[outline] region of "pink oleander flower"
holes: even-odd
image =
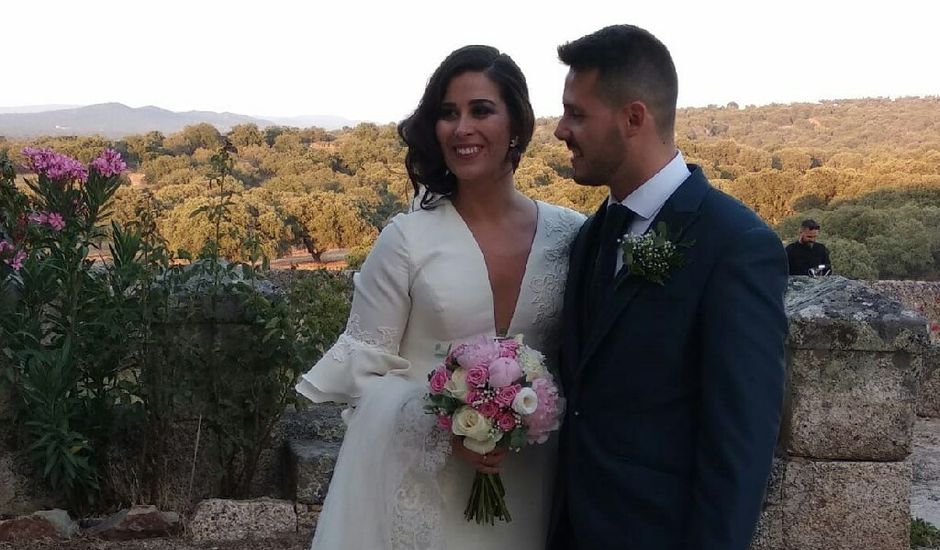
[[[527,427],[527,437],[529,443],[543,443],[548,439],[549,433],[558,429],[560,425],[561,411],[565,401],[560,397],[558,389],[551,377],[547,376],[532,381],[532,389],[538,397],[538,406],[534,412],[524,417],[524,421]]]
[[[469,369],[475,366],[488,366],[490,362],[499,357],[499,344],[495,341],[489,338],[483,337],[479,337],[463,345],[458,346],[452,353],[455,361],[463,368]]]
[[[522,374],[522,370],[518,363],[515,359],[507,357],[501,357],[491,362],[489,370],[489,383],[494,387],[499,388],[513,384]]]
[[[48,223],[48,215],[44,212],[34,212],[28,215],[28,219],[30,222],[39,225],[44,225]]]
[[[429,381],[430,391],[435,394],[439,394],[443,392],[446,384],[450,377],[449,371],[443,367],[438,367],[432,374]]]
[[[510,407],[513,401],[521,388],[520,384],[512,384],[514,385],[509,385],[499,388],[495,397],[495,402],[501,406],[506,407]]]
[[[14,272],[18,272],[23,267],[23,263],[27,256],[25,251],[20,250],[11,258],[3,261],[11,267]]]
[[[500,406],[494,401],[487,401],[475,408],[485,417],[488,418],[494,418],[498,416],[501,411]]]
[[[103,176],[110,177],[119,174],[125,170],[127,166],[118,152],[109,148],[102,152],[100,156],[95,159],[91,162],[91,167]]]
[[[35,172],[55,181],[74,179],[83,182],[87,181],[87,169],[75,159],[58,153],[50,149],[39,149],[27,147],[22,150],[22,154],[26,157],[31,169]]]
[[[61,231],[65,227],[65,223],[64,219],[62,215],[56,212],[48,213],[47,221],[48,225],[56,231]]]
[[[496,420],[496,424],[499,430],[506,432],[512,431],[516,427],[517,423],[516,417],[512,412],[504,411],[498,415]]]
[[[10,243],[7,240],[3,239],[5,240],[0,240],[0,254],[1,254],[7,250],[15,250],[15,247]]]
[[[469,385],[479,388],[485,385],[489,376],[489,371],[485,366],[479,365],[468,368],[466,380]]]

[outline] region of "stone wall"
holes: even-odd
[[[857,550],[862,549],[899,550],[908,548],[912,437],[919,384],[929,369],[937,348],[927,348],[928,328],[924,318],[863,285],[837,276],[823,279],[792,278],[787,300],[790,329],[788,344],[789,385],[779,449],[753,550]],[[292,499],[312,525],[328,485],[343,429],[336,406],[325,406],[306,411],[288,411],[276,429],[272,448],[266,454],[254,488],[254,494]],[[0,445],[0,515],[23,514],[48,504],[29,480],[18,476],[14,457]],[[193,425],[181,430],[179,484],[168,488],[180,510],[189,504],[186,483],[191,465]],[[212,480],[212,462],[200,453],[196,480]],[[209,496],[210,486],[201,486],[194,490],[193,499]],[[237,315],[221,315],[237,326]]]
[[[787,302],[790,330],[788,345],[789,385],[779,449],[754,550],[857,550],[865,547],[882,550],[906,550],[909,546],[911,475],[910,455],[912,448],[918,378],[923,369],[928,332],[923,318],[859,283],[839,277],[816,279],[792,277]]]

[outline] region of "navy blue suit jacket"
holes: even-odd
[[[573,245],[565,299],[561,379],[568,405],[560,437],[559,466],[549,543],[550,550],[567,550],[575,540],[579,549],[658,550],[682,549],[747,550],[756,525],[778,435],[785,381],[784,345],[788,327],[783,302],[787,279],[787,261],[781,241],[748,207],[710,186],[700,168],[690,164],[691,175],[671,196],[653,223],[666,222],[669,232],[695,244],[684,250],[685,265],[674,270],[663,286],[620,272],[616,291],[591,319],[585,308],[585,291],[596,252],[596,235],[602,223],[606,204],[584,224]]]

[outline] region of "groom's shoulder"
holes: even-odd
[[[702,202],[701,217],[712,227],[720,231],[726,231],[737,232],[760,228],[772,231],[768,224],[761,219],[754,211],[738,199],[712,186]]]

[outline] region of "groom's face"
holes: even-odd
[[[564,112],[553,135],[565,142],[571,153],[571,161],[574,180],[581,185],[598,186],[608,184],[623,164],[625,156],[625,141],[617,122],[617,110],[609,105],[597,92],[598,69],[578,72],[571,70],[566,78],[563,99]]]

